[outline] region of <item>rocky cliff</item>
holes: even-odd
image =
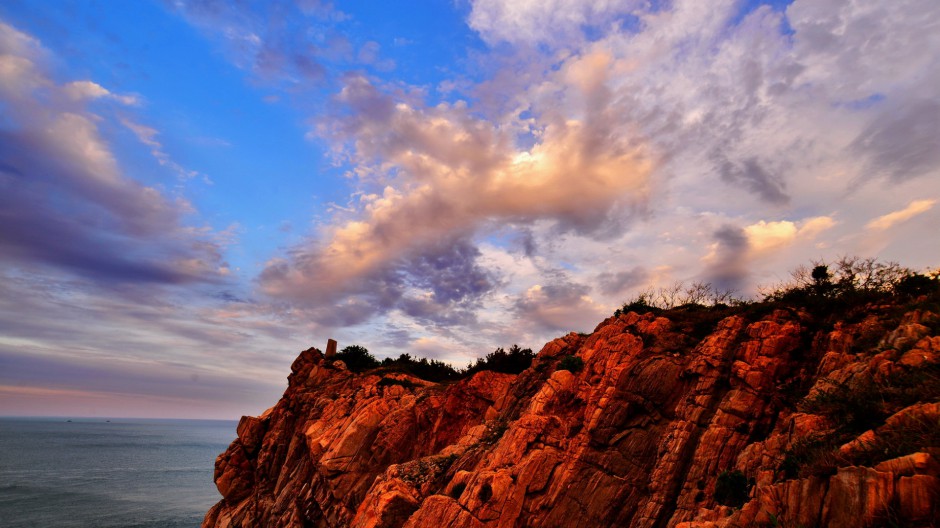
[[[237,438],[216,461],[215,480],[223,499],[209,511],[202,526],[537,527],[935,526],[940,510],[940,321],[936,305],[890,304],[862,306],[839,320],[806,310],[762,305],[748,308],[687,308],[658,313],[628,313],[604,320],[590,335],[572,333],[545,345],[525,372],[515,375],[484,371],[462,381],[436,385],[405,374],[379,370],[357,375],[310,348],[294,362],[284,397],[260,417],[242,417]],[[581,357],[583,368],[559,369],[565,356]]]

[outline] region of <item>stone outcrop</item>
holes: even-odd
[[[589,335],[570,334],[545,344],[527,371],[514,375],[484,371],[459,382],[435,384],[401,373],[377,370],[357,375],[314,349],[303,351],[293,365],[284,398],[260,417],[241,419],[236,440],[216,461],[215,481],[223,499],[207,513],[204,527],[294,526],[411,527],[590,527],[934,526],[940,512],[940,394],[930,393],[940,369],[940,337],[936,337],[937,316],[925,310],[900,314],[897,307],[873,307],[860,321],[821,324],[805,312],[715,309],[659,315],[629,313],[605,320]],[[885,418],[839,415],[872,387],[906,387],[879,404]],[[584,368],[577,372],[558,369],[562,357],[580,356]]]

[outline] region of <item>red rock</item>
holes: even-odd
[[[745,313],[724,318],[699,340],[686,333],[691,324],[663,316],[629,313],[607,319],[589,336],[570,334],[545,344],[528,370],[518,375],[484,372],[452,384],[435,384],[402,374],[354,373],[309,348],[292,364],[288,389],[278,404],[259,418],[243,417],[234,443],[217,459],[215,480],[223,499],[207,513],[203,527],[310,526],[491,528],[496,527],[725,527],[769,524],[772,515],[786,526],[859,526],[892,518],[904,525],[926,524],[937,516],[940,445],[868,467],[839,467],[835,474],[788,480],[780,467],[789,449],[838,429],[838,417],[809,414],[797,402],[809,389],[812,396],[860,375],[881,380],[935,364],[940,355],[940,338],[923,333],[933,327],[930,312],[912,312],[896,330],[874,312],[860,323],[839,323],[830,331],[815,331],[808,314],[778,310],[754,322]],[[863,444],[940,418],[940,404],[933,400],[910,405],[844,448],[842,466],[865,449]],[[739,470],[745,475],[744,504],[721,505],[714,498],[720,474]],[[886,335],[884,342],[911,349],[857,350],[859,344],[879,330]],[[577,373],[556,369],[559,359],[569,353],[581,357],[585,368]],[[401,384],[379,384],[384,376],[402,380]]]

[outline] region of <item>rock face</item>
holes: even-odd
[[[434,384],[400,373],[376,371],[356,375],[310,348],[294,362],[284,397],[261,417],[241,419],[236,440],[216,461],[215,481],[223,499],[208,512],[203,527],[307,526],[398,527],[583,527],[936,526],[940,505],[940,345],[936,313],[914,310],[905,314],[896,307],[872,307],[859,321],[821,324],[805,312],[782,310],[768,312],[714,309],[663,315],[629,313],[604,320],[591,335],[570,334],[544,345],[530,368],[517,376],[485,371],[456,383]],[[567,354],[581,357],[584,366],[578,373],[557,368]]]

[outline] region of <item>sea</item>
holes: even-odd
[[[236,436],[236,421],[228,421],[81,418],[0,418],[0,528],[68,527],[175,528],[198,528],[210,507],[221,499],[213,481],[214,460]]]

